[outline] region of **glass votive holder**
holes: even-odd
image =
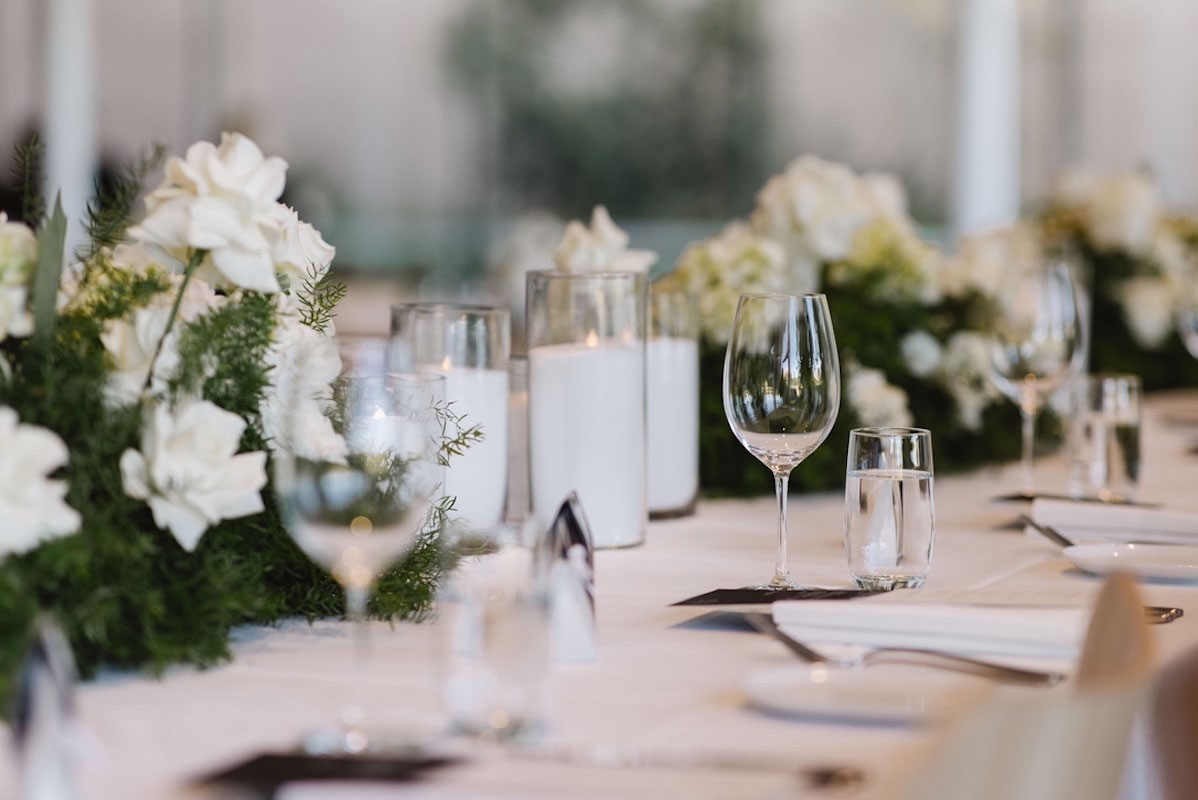
[[[699,486],[699,375],[698,319],[692,298],[681,292],[650,291],[649,300],[650,335],[647,345],[647,487],[649,516],[655,519],[683,516],[694,512]]]
[[[590,523],[596,548],[628,547],[643,542],[647,518],[646,493],[646,406],[645,383],[646,283],[643,273],[536,271],[527,274],[527,313],[529,377],[529,456],[532,517],[545,529],[571,491],[576,491]]]
[[[931,564],[934,533],[933,465],[931,435],[927,429],[892,427],[888,428],[858,428],[850,431],[845,497],[845,543],[849,569],[858,587],[879,590],[920,587],[924,584]]]
[[[506,520],[510,523],[523,523],[527,518],[530,510],[529,487],[528,414],[528,361],[526,357],[516,356],[511,359],[509,367],[510,394],[509,399],[509,424],[508,485]]]
[[[1096,374],[1088,376],[1080,384],[1072,433],[1071,495],[1079,498],[1092,497],[1108,502],[1126,502],[1134,499],[1138,485],[1141,467],[1140,402],[1142,391],[1139,376],[1129,374]]]
[[[507,499],[509,402],[510,312],[507,307],[437,303],[406,303],[392,307],[392,338],[390,358],[393,369],[400,372],[435,372],[445,376],[447,411],[460,422],[455,423],[459,431],[478,427],[481,434],[457,454],[447,454],[446,494],[455,498],[452,516],[479,530],[502,523]],[[446,432],[453,436],[455,424]]]
[[[544,560],[508,526],[481,533],[471,532],[449,543],[456,566],[439,596],[439,625],[442,638],[441,683],[443,701],[454,731],[505,740],[534,738],[543,726],[552,667],[550,595]]]

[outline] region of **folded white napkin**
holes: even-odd
[[[856,645],[868,647],[915,647],[966,655],[1069,660],[1077,659],[1085,634],[1088,612],[1083,608],[996,607],[871,602],[863,600],[841,601],[781,601],[773,604],[773,620],[787,634],[802,642]]]
[[[1031,516],[1038,523],[1055,527],[1068,538],[1076,540],[1126,541],[1130,540],[1185,544],[1198,544],[1198,513],[1134,506],[1055,500],[1038,499],[1033,502]]]

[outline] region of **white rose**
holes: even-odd
[[[50,479],[49,475],[68,462],[68,449],[59,436],[46,428],[20,423],[14,409],[0,406],[0,555],[27,552],[45,541],[75,533],[82,523],[79,513],[63,501],[68,488],[65,482]]]
[[[943,354],[943,349],[937,339],[927,332],[922,330],[918,330],[910,333],[903,338],[900,343],[900,349],[905,363],[912,374],[917,377],[925,378],[935,373],[939,367]]]
[[[264,451],[237,454],[246,423],[240,416],[221,409],[209,401],[190,398],[180,400],[173,409],[162,403],[149,407],[142,425],[141,451],[128,449],[121,455],[120,464],[124,490],[130,497],[147,501],[157,526],[170,531],[185,550],[192,551],[207,528],[223,519],[237,518],[261,512],[264,507],[260,494],[267,481]]]
[[[908,396],[904,390],[889,383],[883,373],[877,369],[858,367],[851,367],[848,372],[846,395],[850,405],[859,421],[865,426],[888,427],[909,427],[913,419],[908,406]]]
[[[207,279],[257,291],[278,292],[271,247],[280,233],[276,205],[285,183],[286,161],[277,157],[265,158],[258,146],[244,135],[224,133],[219,146],[200,141],[189,148],[184,159],[173,157],[167,161],[164,182],[146,198],[147,217],[130,231],[130,236],[174,252],[190,248],[209,251],[204,267]]]
[[[37,240],[32,230],[22,223],[9,221],[5,213],[0,212],[0,284],[7,286],[23,286],[27,284],[37,259]]]
[[[348,450],[345,440],[335,431],[327,413],[332,397],[331,383],[339,376],[342,367],[338,349],[332,338],[305,325],[295,315],[283,310],[274,333],[274,340],[266,358],[271,382],[262,398],[260,411],[264,432],[275,450],[287,450],[301,457],[336,463],[343,462]]]
[[[28,298],[28,290],[23,286],[0,286],[0,342],[9,336],[22,337],[30,335],[33,329],[33,323],[32,316],[27,308]]]
[[[1120,288],[1118,294],[1129,329],[1133,337],[1141,347],[1151,350],[1159,348],[1174,330],[1175,290],[1171,282],[1165,279],[1138,277],[1124,282]]]
[[[280,232],[274,243],[272,254],[276,273],[281,274],[287,278],[292,291],[310,279],[319,280],[324,277],[335,256],[335,248],[324,241],[321,235],[311,224],[301,221],[293,208],[277,203],[275,210],[275,215],[280,227]]]
[[[940,285],[948,296],[959,297],[973,290],[987,297],[998,297],[1004,277],[1012,265],[1040,259],[1041,246],[1038,235],[1031,225],[1017,224],[971,235],[960,242],[955,254],[942,262]]]
[[[908,219],[906,194],[900,181],[893,174],[880,172],[871,172],[863,175],[861,181],[863,189],[874,211],[878,215],[901,221]]]
[[[561,270],[578,272],[599,271],[623,271],[646,272],[658,258],[655,252],[628,249],[629,235],[615,224],[604,206],[598,205],[593,208],[590,228],[576,220],[569,222],[561,241],[553,254],[555,265]]]
[[[212,288],[199,278],[191,278],[178,309],[178,318],[170,333],[163,339],[174,300],[183,276],[173,276],[170,290],[159,294],[146,306],[132,310],[125,318],[107,321],[100,339],[113,364],[105,390],[105,399],[112,407],[138,402],[152,367],[155,372],[149,386],[153,393],[161,392],[179,365],[178,339],[181,326],[194,320],[217,306],[219,301]],[[161,340],[162,344],[156,362],[153,357]]]

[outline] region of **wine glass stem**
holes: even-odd
[[[352,629],[353,647],[353,687],[349,705],[345,707],[342,714],[345,727],[345,746],[349,752],[359,752],[365,748],[367,744],[364,728],[365,701],[365,684],[370,651],[369,640],[369,628],[367,620],[367,607],[370,591],[368,587],[347,586],[346,591],[346,615]]]
[[[1022,484],[1024,493],[1030,496],[1035,493],[1036,487],[1034,464],[1034,447],[1036,410],[1025,404],[1021,406],[1022,426],[1022,459],[1021,464]]]
[[[775,481],[778,509],[778,543],[775,570],[775,574],[770,583],[776,587],[788,587],[790,583],[787,542],[787,510],[789,473],[775,473]]]

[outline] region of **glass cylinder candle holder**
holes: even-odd
[[[464,432],[478,426],[481,436],[473,439],[460,454],[450,455],[446,475],[446,494],[455,497],[454,515],[472,529],[487,530],[503,521],[507,495],[509,400],[510,312],[506,307],[434,303],[408,303],[392,307],[392,340],[390,357],[393,369],[400,372],[434,372],[445,375],[445,393],[450,413],[459,418],[458,429]]]
[[[539,524],[547,527],[570,491],[577,491],[590,523],[596,548],[629,547],[643,542],[647,518],[646,489],[646,413],[645,368],[647,285],[644,274],[628,272],[579,273],[534,270],[527,275],[527,330],[529,373],[529,443],[531,511]]]
[[[529,494],[528,406],[528,361],[525,356],[512,357],[509,370],[510,384],[509,423],[508,491],[506,520],[510,523],[523,523],[526,519],[530,509]]]
[[[698,318],[692,298],[684,293],[651,291],[649,301],[650,334],[647,346],[647,435],[648,451],[647,486],[649,515],[655,519],[683,516],[694,512],[699,484],[698,448],[699,434],[699,369]]]

